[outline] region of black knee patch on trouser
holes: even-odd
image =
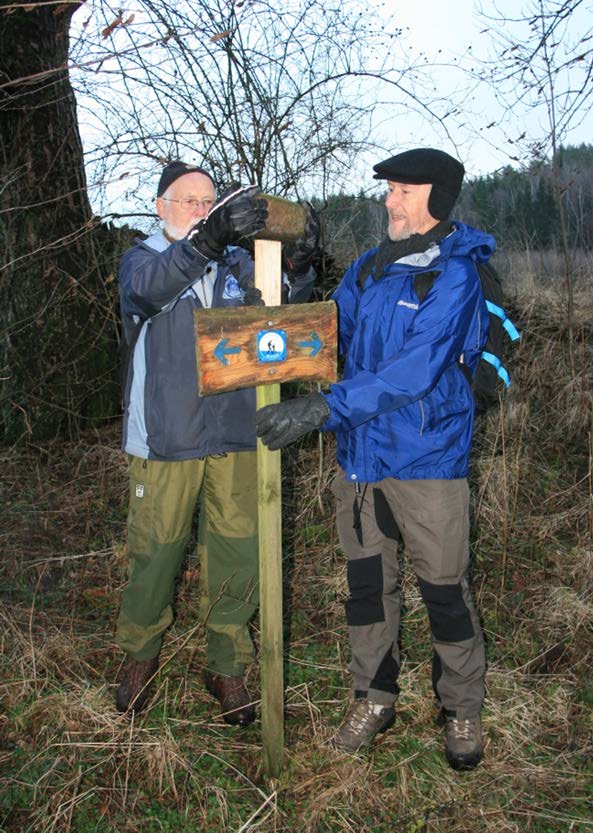
[[[469,610],[463,597],[462,587],[460,583],[440,585],[430,583],[418,577],[418,582],[421,594],[428,611],[431,629],[435,641],[452,643],[461,642],[473,638],[475,634]]]
[[[385,654],[369,687],[370,689],[374,689],[396,695],[399,694],[399,687],[396,681],[399,674],[399,666],[393,655],[393,642]]]
[[[373,497],[375,513],[375,518],[378,528],[384,536],[390,539],[396,540],[400,540],[400,534],[398,526],[393,513],[386,498],[381,489],[373,488]]]
[[[347,622],[349,626],[363,626],[385,621],[384,609],[382,600],[383,584],[382,558],[380,554],[359,559],[349,560],[347,568],[347,577],[350,593],[350,597],[345,604]]]

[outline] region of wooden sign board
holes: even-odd
[[[230,307],[195,310],[194,319],[199,395],[208,395],[237,389],[297,380],[308,380],[329,383],[337,381],[337,311],[334,301],[306,304],[298,304],[267,307]]]

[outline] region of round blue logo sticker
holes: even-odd
[[[267,330],[258,332],[257,337],[257,357],[259,362],[280,362],[286,360],[287,348],[286,332],[282,330]]]

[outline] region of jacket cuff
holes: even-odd
[[[332,405],[332,393],[327,394],[320,392],[320,393],[324,398],[329,411],[329,415],[326,421],[320,426],[319,430],[323,432],[333,431],[334,432],[341,429],[340,419],[335,417]]]
[[[197,250],[188,239],[184,238],[184,239],[177,241],[175,245],[179,246],[179,251],[184,260],[188,268],[197,270],[197,273],[194,277],[200,272],[204,270],[210,261],[208,257]]]

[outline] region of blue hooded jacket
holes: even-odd
[[[373,248],[351,265],[333,296],[338,306],[340,350],[346,357],[342,382],[332,385],[326,397],[331,413],[322,430],[337,433],[337,458],[348,479],[354,482],[375,482],[387,477],[399,479],[451,479],[466,477],[473,428],[474,400],[469,382],[457,363],[461,359],[473,374],[488,335],[489,319],[475,262],[487,262],[496,247],[492,236],[456,221],[452,232],[438,245],[390,264],[378,281],[370,274],[362,291],[357,282],[362,265],[378,251]],[[425,272],[439,273],[421,304],[414,288],[414,277]]]

